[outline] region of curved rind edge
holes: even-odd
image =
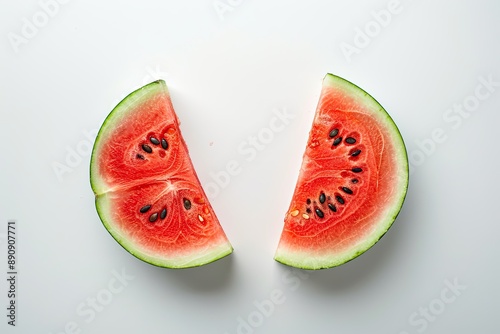
[[[95,199],[95,205],[101,221],[107,231],[118,243],[123,248],[128,252],[137,258],[147,263],[160,267],[175,269],[181,269],[201,266],[213,262],[233,253],[233,248],[229,241],[221,242],[218,246],[210,245],[207,252],[204,253],[198,250],[194,252],[192,257],[167,258],[156,257],[142,252],[132,243],[127,242],[127,238],[122,237],[118,230],[108,221],[109,214],[105,211],[111,211],[104,195],[98,195]]]
[[[296,252],[288,251],[278,247],[274,257],[277,262],[290,266],[302,269],[311,270],[327,269],[339,266],[348,262],[356,258],[364,253],[374,246],[389,230],[400,213],[406,197],[409,184],[409,165],[407,152],[405,143],[400,131],[393,119],[376,99],[363,89],[355,84],[343,78],[327,72],[323,80],[323,85],[340,84],[343,88],[347,89],[362,98],[375,104],[384,124],[388,126],[391,131],[393,141],[401,166],[399,178],[400,188],[398,195],[399,200],[392,205],[392,209],[387,214],[387,219],[379,222],[379,227],[370,234],[371,238],[368,238],[362,243],[350,251],[345,253],[340,256],[336,255],[326,256],[319,260],[315,260],[315,255]]]

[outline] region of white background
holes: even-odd
[[[4,277],[0,286],[0,333],[317,333],[498,333],[500,228],[498,214],[499,159],[498,138],[500,91],[499,3],[494,1],[402,1],[394,7],[389,1],[241,1],[237,0],[161,1],[70,1],[65,4],[30,0],[5,3],[0,13],[0,153],[0,250],[2,277],[6,275],[6,225],[9,218],[17,221],[18,270],[17,327],[7,326],[7,285]],[[229,257],[200,268],[175,271],[158,268],[139,261],[120,247],[105,230],[97,215],[89,182],[90,139],[85,134],[97,130],[110,110],[128,93],[158,77],[166,80],[200,179],[205,186],[234,159],[241,171],[212,196],[212,203],[236,251]],[[388,234],[370,251],[342,267],[314,272],[293,272],[273,259],[321,87],[321,79],[330,71],[365,88],[388,110],[403,134],[412,164],[409,192],[402,212]],[[294,116],[253,159],[237,150],[268,126],[277,108]],[[122,284],[114,280],[116,273],[129,277]],[[280,294],[279,305],[264,301]],[[459,284],[458,290],[450,290],[449,284]],[[99,312],[91,309],[95,298]],[[494,82],[487,87],[480,80]]]

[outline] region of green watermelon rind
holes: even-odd
[[[166,259],[162,259],[153,255],[138,251],[133,243],[129,241],[119,233],[119,231],[115,230],[106,217],[110,216],[105,213],[111,211],[105,197],[101,202],[96,197],[96,205],[97,211],[102,222],[106,229],[115,240],[129,253],[139,259],[153,265],[160,267],[174,269],[180,269],[198,267],[213,262],[231,254],[233,252],[233,248],[229,242],[222,242],[216,247],[211,247],[209,252],[203,252],[199,250],[189,256]]]
[[[108,233],[129,253],[139,259],[155,266],[174,269],[180,269],[198,267],[213,262],[233,253],[233,246],[226,240],[222,240],[215,248],[212,243],[206,253],[198,249],[190,255],[186,255],[168,259],[142,252],[131,242],[119,232],[109,220],[111,209],[106,197],[106,194],[111,190],[98,172],[95,160],[99,153],[101,144],[107,139],[108,134],[119,121],[126,118],[129,112],[133,111],[133,107],[148,99],[152,95],[162,91],[168,94],[168,89],[166,83],[162,80],[157,80],[146,85],[134,91],[121,100],[105,119],[97,135],[92,151],[90,167],[90,181],[91,187],[95,195],[95,206],[100,219]]]
[[[380,124],[384,124],[387,128],[392,137],[391,138],[397,153],[396,158],[400,167],[399,173],[398,192],[393,195],[395,199],[385,214],[386,219],[377,223],[377,228],[370,233],[368,237],[351,249],[341,254],[330,254],[320,257],[314,254],[305,252],[301,250],[286,249],[284,246],[278,247],[274,259],[279,262],[286,265],[308,270],[326,269],[342,265],[356,258],[370,249],[385,235],[393,224],[400,212],[407,194],[409,179],[409,167],[407,151],[403,138],[397,126],[391,117],[378,101],[363,89],[351,82],[338,76],[328,73],[322,83],[343,89],[370,109],[376,111],[375,116],[380,120]]]

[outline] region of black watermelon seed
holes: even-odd
[[[340,137],[336,138],[333,142],[333,146],[336,146],[340,144],[342,140],[342,137]]]
[[[347,137],[345,140],[345,142],[349,144],[353,144],[356,143],[356,139],[352,137]]]
[[[162,138],[161,140],[161,144],[162,148],[166,150],[167,148],[168,150],[168,143],[165,138]]]
[[[151,205],[147,205],[143,206],[141,209],[140,207],[140,212],[142,213],[146,213],[151,207]]]
[[[152,153],[152,149],[149,145],[145,144],[143,144],[142,147],[143,150],[148,153]]]
[[[307,207],[306,212],[310,214],[311,213],[311,209],[309,207],[308,209]]]
[[[331,211],[336,212],[337,210],[336,206],[334,204],[330,203],[328,203],[328,207]]]
[[[318,207],[317,209],[316,207],[315,212],[318,216],[319,218],[323,218],[324,216],[323,210],[322,212]]]
[[[160,213],[160,219],[164,219],[166,217],[167,213],[167,211],[165,207]]]
[[[311,200],[309,199],[308,198],[306,202],[308,205],[311,204]]]
[[[156,221],[158,217],[158,213],[154,213],[150,215],[149,220],[150,222],[154,222]]]
[[[191,209],[191,201],[188,199],[184,198],[183,201],[184,208],[187,210]]]
[[[319,202],[322,204],[325,202],[326,198],[325,194],[322,192],[319,197]]]
[[[338,196],[337,194],[336,199],[340,204],[345,204],[345,200],[339,195]]]
[[[351,182],[355,184],[359,182],[359,180],[355,178],[356,179],[352,179]]]
[[[362,169],[358,167],[354,167],[353,169],[352,167],[352,172],[357,173],[362,172]]]
[[[143,160],[145,160],[145,157],[141,154],[136,154],[136,158]]]
[[[151,137],[150,140],[151,143],[155,145],[159,145],[160,143],[160,142],[157,138],[153,137]]]
[[[342,187],[342,189],[345,193],[349,194],[353,194],[353,192],[350,188],[346,187]]]
[[[356,157],[354,156],[358,156],[361,152],[361,150],[357,149],[359,150],[355,150],[355,151],[351,153],[351,156]]]
[[[336,136],[339,132],[339,131],[336,127],[334,130],[333,128],[329,134],[329,137],[332,138]]]

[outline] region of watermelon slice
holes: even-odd
[[[291,203],[284,220],[284,226],[274,259],[284,264],[305,269],[319,269],[337,266],[353,259],[372,247],[387,231],[393,223],[401,208],[406,195],[408,183],[408,161],[405,145],[398,129],[393,121],[380,104],[366,92],[352,83],[332,74],[327,74],[324,79],[321,94]]]
[[[120,102],[107,117],[100,129],[93,148],[90,170],[90,182],[94,192],[97,211],[105,227],[117,242],[133,255],[142,260],[157,266],[172,268],[182,268],[200,266],[221,258],[231,253],[233,249],[224,232],[202,188],[188,153],[187,147],[180,131],[179,122],[172,105],[167,87],[164,81],[160,80],[149,84],[133,92]]]

